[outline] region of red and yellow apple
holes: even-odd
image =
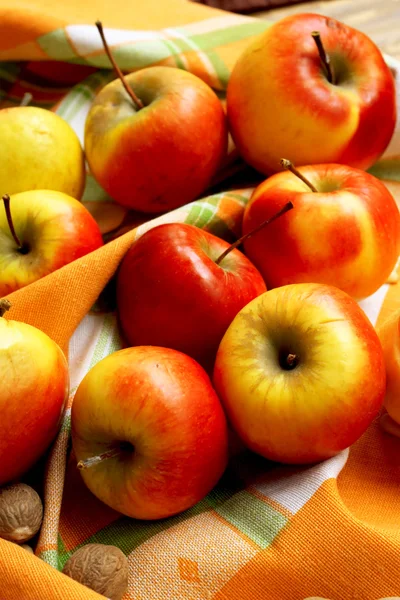
[[[69,389],[69,378],[67,361],[59,346],[42,331],[25,323],[6,319],[2,316],[8,308],[7,300],[0,300],[0,421],[0,486],[20,477],[43,455],[57,434]]]
[[[395,310],[384,323],[380,324],[377,330],[383,350],[385,360],[387,379],[386,395],[384,404],[388,414],[393,421],[400,425],[400,310]]]
[[[85,128],[85,152],[92,174],[98,182],[115,201],[129,208],[148,213],[166,212],[193,200],[205,190],[222,162],[227,150],[227,128],[226,117],[220,101],[212,89],[197,76],[177,68],[155,66],[140,70],[125,77],[126,82],[143,104],[143,108],[139,108],[128,95],[119,79],[113,81],[105,86],[96,97],[87,117]]]
[[[11,194],[40,189],[47,189],[59,191],[78,199],[82,197],[85,184],[85,167],[83,150],[77,135],[68,123],[55,113],[41,108],[28,106],[3,108],[0,113],[0,197],[5,194]]]
[[[228,449],[226,420],[222,407],[207,375],[198,363],[184,354],[171,349],[154,347],[128,348],[115,352],[99,362],[87,374],[77,389],[72,408],[72,439],[73,447],[85,484],[100,500],[114,509],[128,516],[141,519],[159,519],[184,511],[202,499],[219,480],[227,464]]]
[[[0,295],[6,295],[27,285],[102,246],[103,242],[99,226],[86,208],[77,200],[61,192],[46,190],[32,190],[3,198],[4,204],[0,201]]]
[[[285,286],[268,291],[252,301],[237,314],[224,336],[217,353],[213,378],[215,388],[223,404],[230,424],[248,448],[271,460],[294,464],[311,463],[332,457],[352,444],[358,439],[377,415],[384,399],[386,380],[383,352],[377,335],[370,321],[356,302],[346,293],[332,286],[308,283]]]
[[[386,280],[395,266],[400,251],[400,213],[393,196],[381,181],[366,172],[342,165],[329,164],[300,167],[298,171],[309,183],[315,191],[292,172],[287,171],[273,175],[257,187],[245,209],[243,221],[243,233],[248,232],[272,214],[286,201],[290,200],[295,208],[270,225],[268,229],[258,232],[244,242],[245,253],[261,272],[268,288],[294,283],[313,282],[335,285],[358,299],[368,296],[377,290]]]
[[[237,312],[256,296],[266,291],[266,286],[259,272],[239,250],[234,249],[217,265],[217,260],[229,246],[227,242],[192,225],[180,223],[160,225],[146,232],[134,243],[123,258],[117,277],[117,303],[119,319],[124,335],[130,345],[157,345],[176,349],[190,355],[207,368],[212,367],[216,351],[224,333]]]
[[[327,163],[342,163],[362,169],[368,169],[385,150],[393,134],[396,118],[396,111],[394,79],[377,46],[364,34],[332,18],[314,14],[303,13],[286,17],[272,25],[244,50],[233,69],[227,89],[227,107],[230,130],[239,151],[246,161],[261,172],[269,174],[280,170],[279,159],[283,156],[300,165]],[[327,56],[332,74],[330,78],[313,37],[312,32],[319,32],[323,55]]]

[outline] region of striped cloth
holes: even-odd
[[[130,567],[129,588],[123,600],[301,600],[313,598],[371,600],[400,597],[400,440],[383,432],[377,420],[352,448],[321,464],[307,468],[280,467],[249,454],[235,457],[217,487],[193,508],[173,518],[157,522],[141,522],[124,517],[99,502],[84,487],[69,448],[70,414],[73,394],[85,373],[104,357],[122,346],[106,286],[133,240],[160,222],[180,221],[195,224],[229,240],[239,233],[243,210],[252,190],[247,188],[207,196],[169,214],[147,222],[115,205],[89,175],[83,201],[98,221],[108,242],[103,248],[9,296],[13,306],[8,318],[23,320],[41,328],[68,352],[71,376],[71,396],[58,437],[47,457],[44,482],[45,518],[34,556],[6,541],[0,540],[0,600],[94,600],[101,597],[59,573],[73,551],[89,542],[115,544],[127,555]],[[84,120],[94,95],[112,76],[93,22],[101,18],[117,60],[124,70],[133,70],[156,63],[187,69],[199,75],[223,96],[232,65],[251,37],[266,29],[268,23],[226,13],[182,0],[146,0],[127,3],[123,0],[55,3],[49,0],[0,0],[0,107],[19,103],[25,92],[33,93],[33,104],[54,110],[71,124],[82,140]],[[371,297],[360,303],[374,325],[380,325],[400,304],[400,284],[386,284]],[[400,144],[397,132],[384,158],[372,169],[399,199],[400,172],[399,165]]]

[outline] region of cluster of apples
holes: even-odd
[[[116,289],[119,322],[127,347],[98,363],[85,377],[76,394],[72,411],[72,443],[85,484],[103,502],[129,516],[145,519],[164,518],[193,505],[213,487],[225,469],[235,434],[244,446],[273,461],[297,464],[310,463],[331,457],[355,442],[379,413],[386,391],[386,367],[378,335],[357,301],[375,292],[386,280],[396,264],[400,247],[400,215],[395,201],[383,183],[365,171],[386,148],[394,129],[396,113],[393,77],[376,46],[362,34],[324,17],[303,14],[277,23],[247,49],[234,68],[228,88],[227,105],[229,128],[245,160],[269,177],[254,191],[243,216],[243,236],[233,245],[188,224],[168,223],[151,229],[136,240],[123,259],[117,274]],[[243,243],[245,254],[236,249]]]
[[[400,247],[400,214],[395,201],[384,184],[365,171],[385,151],[393,133],[396,117],[394,79],[375,44],[361,33],[327,17],[306,14],[287,18],[272,26],[245,50],[234,68],[227,89],[227,118],[215,93],[195,76],[169,67],[151,67],[111,82],[96,97],[86,120],[85,151],[92,174],[115,201],[127,207],[149,213],[170,210],[197,197],[205,189],[225,157],[228,128],[243,159],[268,177],[254,192],[244,212],[242,236],[234,245],[189,224],[171,223],[152,228],[136,240],[123,259],[116,276],[117,314],[126,348],[108,356],[89,371],[76,391],[72,411],[72,446],[85,483],[98,498],[123,514],[142,519],[164,518],[189,508],[205,496],[221,477],[229,460],[231,433],[246,447],[269,459],[289,463],[312,463],[332,456],[354,443],[378,414],[386,393],[385,357],[377,333],[356,301],[377,291],[395,267]],[[65,401],[67,370],[57,347],[46,339],[48,372],[59,372],[57,389],[39,390],[52,406],[52,424],[41,421],[42,442],[29,450],[29,436],[36,435],[33,410],[26,417],[24,444],[0,435],[0,484],[21,475],[40,455],[55,434]],[[12,389],[3,394],[10,406],[34,390],[33,343],[21,344],[20,325],[0,319],[7,343],[0,357],[6,366],[11,346],[26,359],[26,384],[22,392]],[[11,219],[9,200],[5,198],[8,243],[29,229],[16,230]],[[31,251],[35,236],[18,239],[18,255]],[[10,198],[17,220],[18,206],[16,193]],[[100,22],[97,26],[112,61]]]

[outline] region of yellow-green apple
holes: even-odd
[[[244,50],[233,69],[227,89],[227,105],[230,130],[240,153],[249,164],[264,173],[269,174],[280,170],[279,158],[285,156],[298,165],[329,163],[341,163],[363,169],[369,168],[387,147],[394,130],[396,118],[395,88],[393,77],[378,48],[366,35],[334,19],[316,14],[303,13],[284,18],[271,26]]]
[[[97,95],[88,114],[85,126],[85,153],[93,176],[115,201],[129,208],[148,213],[156,213],[168,211],[193,200],[205,190],[226,154],[227,144],[227,128],[226,117],[220,101],[212,89],[198,77],[181,69],[161,66],[145,68],[109,83]],[[127,90],[134,94],[135,100],[128,94]]]
[[[42,331],[30,325],[13,320],[7,320],[2,316],[11,305],[4,298],[0,302],[0,424],[0,486],[22,476],[45,452],[57,434],[69,389],[69,378],[67,362],[59,346]]]
[[[186,355],[172,349],[142,346],[117,351],[97,363],[86,375],[79,386],[73,401],[72,414],[72,444],[84,482],[94,495],[114,509],[128,516],[141,519],[157,519],[167,517],[185,510],[201,500],[216,484],[226,467],[228,450],[226,420],[221,404],[208,376],[198,363]]]
[[[378,326],[377,330],[383,350],[385,360],[387,379],[385,401],[384,405],[391,419],[400,425],[400,310],[395,310],[383,323]]]
[[[225,241],[210,233],[188,224],[180,223],[158,225],[148,231],[135,241],[124,257],[117,275],[117,302],[119,321],[124,335],[130,345],[155,345],[168,347],[184,352],[199,361],[207,370],[212,367],[218,346],[228,326],[239,310],[255,297],[266,291],[264,280],[252,263],[235,247],[240,241],[231,246]],[[291,208],[286,205],[280,214]]]
[[[288,285],[268,291],[256,298],[240,311],[227,330],[218,350],[213,378],[214,385],[226,411],[229,422],[247,447],[267,458],[278,462],[298,464],[316,462],[333,456],[350,446],[359,438],[379,412],[384,399],[386,376],[382,349],[377,335],[370,321],[354,299],[344,292],[332,286],[310,283]]]
[[[70,196],[61,192],[48,190],[33,190],[13,195],[10,199],[8,195],[3,196],[4,208],[0,210],[0,295],[6,295],[29,284],[103,245],[100,229],[88,210],[77,200]]]
[[[295,209],[271,225],[267,233],[260,231],[244,242],[245,253],[261,272],[269,289],[292,283],[315,282],[336,285],[357,299],[368,296],[377,290],[387,279],[396,263],[400,248],[400,214],[394,198],[382,182],[373,176],[361,170],[342,165],[332,164],[307,166],[296,169],[287,161],[282,161],[284,165],[293,170],[275,174],[259,185],[254,192],[244,212],[243,232],[253,229],[257,224],[270,216],[283,201],[291,200]]]
[[[0,197],[5,194],[15,194],[21,192],[39,189],[49,189],[63,192],[79,200],[83,193],[85,182],[85,168],[83,151],[79,140],[75,132],[67,122],[55,113],[41,108],[25,106],[0,109]]]

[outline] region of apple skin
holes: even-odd
[[[86,173],[83,150],[78,137],[69,124],[59,116],[51,111],[36,107],[27,106],[0,109],[0,197],[6,194],[10,195],[26,191],[41,189],[48,189],[62,192],[80,200],[84,190]]]
[[[281,170],[279,159],[285,156],[298,166],[323,163],[342,163],[362,169],[368,169],[385,150],[392,136],[396,120],[396,108],[394,79],[377,46],[364,34],[332,18],[314,14],[305,13],[286,17],[275,23],[244,50],[232,72],[227,89],[227,108],[230,130],[239,152],[248,163],[267,175]],[[315,30],[320,32],[322,41],[338,79],[336,85],[329,83],[321,63],[316,45],[310,34]]]
[[[216,484],[226,467],[228,452],[227,427],[224,412],[208,376],[198,363],[184,354],[171,349],[145,346],[125,349],[113,353],[95,365],[84,378],[77,390],[72,406],[72,440],[74,452],[78,461],[97,455],[122,444],[131,444],[135,450],[125,450],[121,456],[106,460],[81,472],[86,485],[101,501],[125,515],[140,519],[160,519],[184,511],[202,499]]]
[[[0,379],[0,486],[18,478],[34,465],[47,449],[58,432],[69,389],[69,378],[67,361],[59,346],[44,333],[37,328],[21,322],[0,318],[0,371],[2,375]]]
[[[231,425],[248,448],[273,461],[295,464],[313,463],[332,457],[355,442],[378,414],[384,400],[386,376],[382,348],[374,328],[358,304],[344,292],[332,286],[309,283],[288,285],[268,291],[251,302],[239,312],[228,329],[218,350],[213,378],[214,386],[222,402]],[[280,365],[289,352],[298,356],[298,365],[289,370]]]
[[[159,213],[173,209],[193,200],[206,189],[226,154],[228,134],[226,117],[220,101],[212,89],[197,76],[177,68],[155,66],[139,70],[124,77],[128,84],[145,105],[143,109],[137,110],[118,79],[106,85],[98,94],[88,114],[85,126],[85,152],[93,176],[114,200],[126,207],[147,213]]]
[[[400,424],[400,311],[396,310],[390,316],[377,330],[378,334],[383,350],[385,360],[387,379],[386,393],[384,405],[390,417],[398,424]]]
[[[61,192],[46,190],[34,190],[10,196],[10,209],[15,230],[21,244],[30,250],[26,253],[21,253],[11,234],[4,208],[0,204],[0,296],[4,296],[27,285],[102,246],[103,242],[100,230],[96,222],[87,209],[77,200]]]
[[[130,345],[155,345],[173,348],[193,357],[207,369],[212,368],[218,346],[229,324],[240,309],[256,296],[266,291],[264,280],[249,260],[237,249],[232,250],[218,265],[214,262],[230,244],[225,241],[192,225],[180,223],[160,225],[148,231],[135,241],[123,259],[117,277],[117,303],[119,319],[123,333]]]
[[[243,220],[243,233],[250,231],[259,223],[270,216],[287,201],[291,200],[295,208],[270,225],[267,232],[262,231],[249,238],[244,244],[245,253],[261,272],[269,288],[295,283],[308,282],[324,283],[338,287],[357,299],[369,296],[385,283],[396,263],[400,249],[400,214],[394,198],[382,182],[373,176],[363,171],[342,165],[329,164],[306,166],[298,169],[319,192],[311,192],[307,185],[289,171],[275,174],[259,185],[254,192],[245,210]]]

